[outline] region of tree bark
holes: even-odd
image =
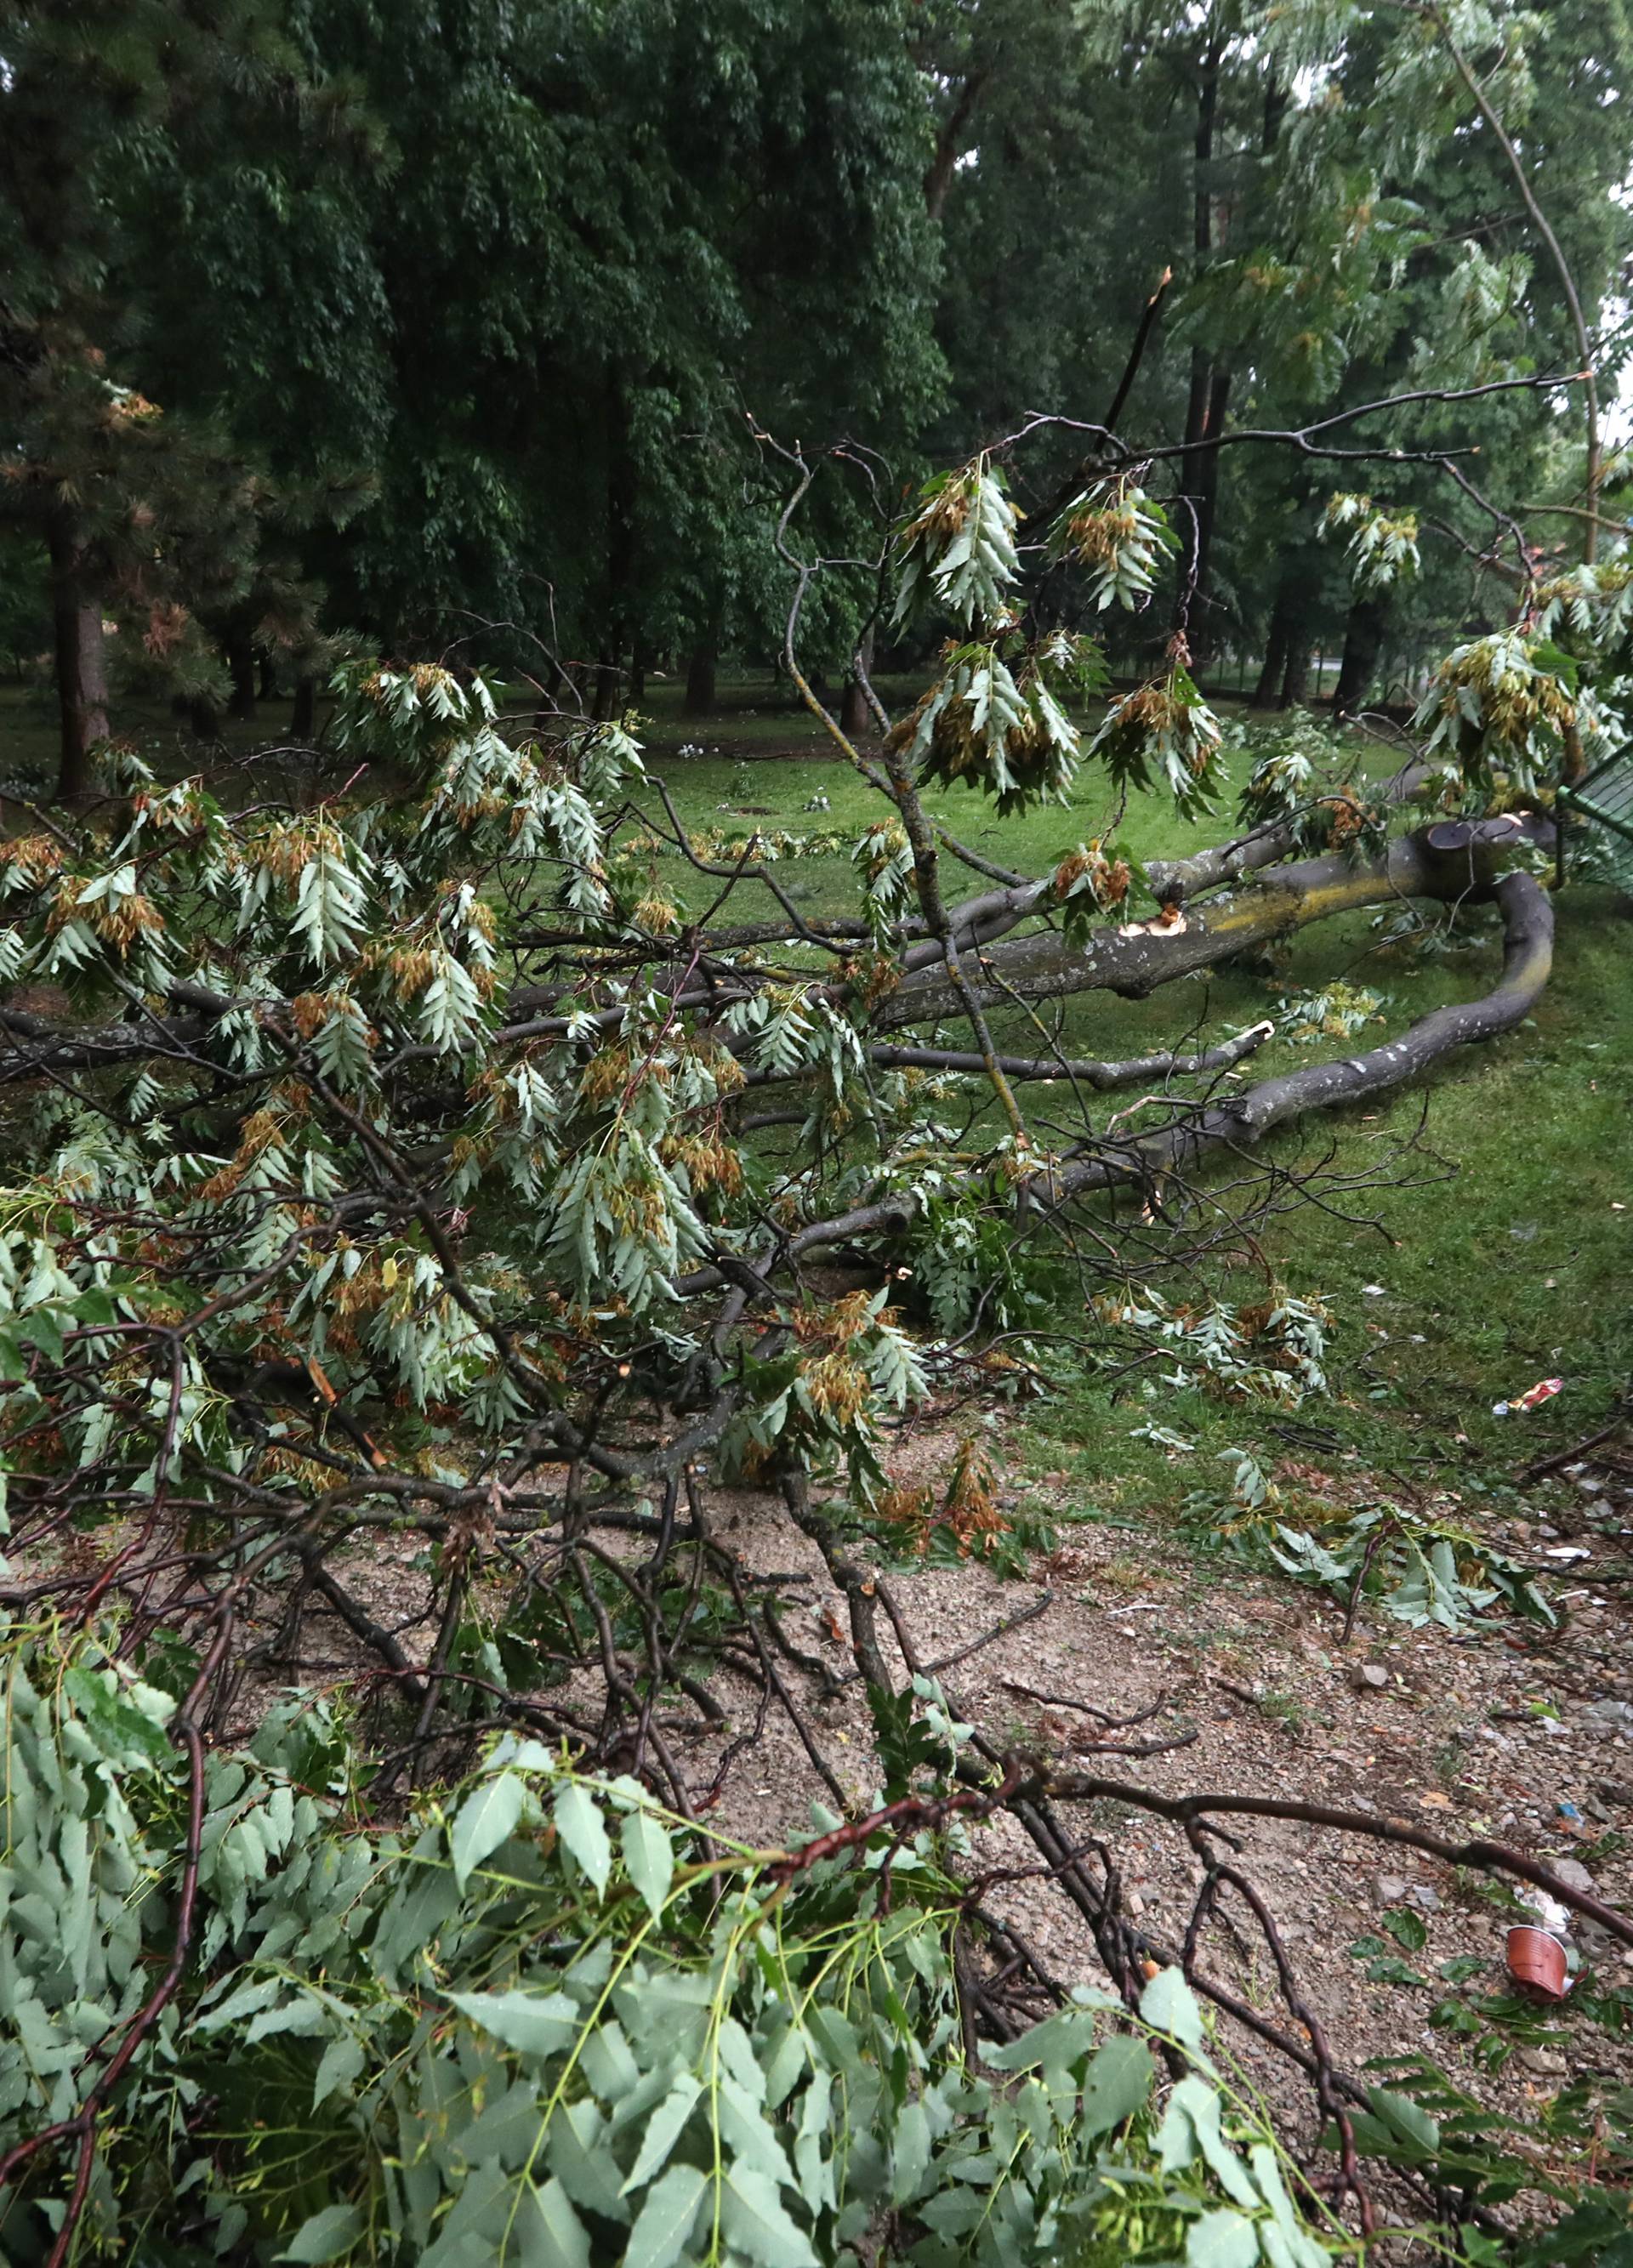
[[[1361,708],[1373,681],[1387,623],[1388,602],[1382,597],[1356,598],[1351,607],[1347,624],[1345,643],[1334,700],[1334,717],[1349,717]]]
[[[1294,607],[1289,586],[1283,585],[1278,591],[1272,614],[1264,662],[1249,705],[1252,710],[1270,710],[1275,705],[1278,688],[1286,669],[1292,628]]]
[[[989,73],[985,68],[972,72],[963,82],[953,107],[937,136],[935,151],[924,183],[927,210],[931,221],[940,221],[963,148],[965,132]]]
[[[1232,376],[1229,368],[1217,363],[1211,368],[1203,429],[1204,446],[1198,456],[1194,505],[1194,586],[1189,604],[1189,643],[1193,659],[1198,664],[1213,651],[1216,637],[1210,592],[1211,554],[1216,521],[1220,462],[1218,443],[1226,422]]]
[[[1334,915],[1372,904],[1419,896],[1445,898],[1490,887],[1489,860],[1520,840],[1552,842],[1552,821],[1507,816],[1473,824],[1457,850],[1437,850],[1427,829],[1393,840],[1385,858],[1357,864],[1341,852],[1262,868],[1223,895],[1186,909],[1183,924],[1144,924],[1095,933],[1083,946],[1070,946],[1055,932],[1003,937],[1016,918],[1012,910],[958,929],[960,949],[989,935],[1003,939],[969,956],[978,1004],[985,1009],[1105,990],[1127,998],[1144,998],[1159,987]],[[883,1033],[964,1012],[964,1003],[950,982],[938,942],[909,948],[903,983],[875,1011],[873,1027]],[[984,904],[1029,910],[1038,901],[1020,892],[993,895]]]
[[[55,666],[61,728],[59,773],[55,799],[64,805],[83,802],[92,793],[91,752],[95,743],[108,737],[108,716],[101,593],[88,572],[84,554],[66,521],[53,521],[48,535],[55,632]]]
[[[248,718],[254,717],[256,703],[256,663],[253,644],[247,632],[233,630],[225,641],[225,652],[232,682],[228,714],[236,718]]]
[[[706,718],[715,714],[717,697],[717,675],[720,650],[723,631],[723,608],[718,606],[693,647],[689,659],[683,714],[691,718]]]
[[[630,438],[628,404],[617,364],[608,364],[605,390],[606,447],[606,584],[602,638],[591,713],[602,722],[617,716],[624,706],[624,661],[630,646],[630,602],[635,567],[637,475]]]
[[[271,652],[262,652],[259,657],[258,666],[259,683],[258,688],[259,698],[263,702],[277,699],[278,692],[278,675],[276,659]]]
[[[1286,664],[1277,706],[1282,710],[1304,703],[1307,696],[1312,649],[1304,611],[1300,607],[1289,629]]]
[[[592,718],[598,722],[608,721],[618,714],[622,705],[620,698],[623,674],[617,655],[604,652],[597,666],[591,710]]]
[[[1193,345],[1180,477],[1187,509],[1180,512],[1181,554],[1174,623],[1201,640],[1201,618],[1206,609],[1204,514],[1210,482],[1207,461],[1218,453],[1205,448],[1215,386],[1215,365],[1208,348]],[[1215,149],[1222,42],[1211,33],[1199,68],[1193,180],[1194,265],[1198,276],[1204,271],[1213,248],[1213,207],[1209,173]]]
[[[1480,1000],[1435,1009],[1397,1037],[1363,1055],[1336,1058],[1269,1079],[1146,1140],[1133,1142],[1125,1154],[1067,1168],[1046,1190],[1052,1202],[1084,1189],[1130,1180],[1149,1184],[1164,1173],[1188,1168],[1221,1143],[1251,1144],[1310,1111],[1343,1107],[1393,1090],[1424,1071],[1453,1049],[1494,1038],[1518,1025],[1533,1009],[1550,975],[1554,933],[1553,909],[1548,895],[1531,875],[1518,871],[1503,877],[1492,893],[1504,919],[1504,968],[1499,983]]]
[[[871,675],[875,639],[870,628],[859,647],[860,670],[848,673],[844,681],[839,719],[841,731],[853,742],[868,734],[874,728],[875,721],[862,680],[863,674]]]

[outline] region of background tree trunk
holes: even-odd
[[[1348,620],[1345,642],[1334,701],[1334,717],[1350,717],[1362,707],[1374,678],[1388,620],[1387,600],[1380,597],[1355,599]]]
[[[637,474],[630,440],[629,409],[617,365],[608,364],[605,402],[607,447],[606,492],[606,583],[603,637],[599,658],[592,712],[597,720],[606,721],[618,715],[624,705],[624,661],[631,644],[629,623],[636,554]]]
[[[1192,348],[1190,387],[1185,434],[1186,454],[1180,460],[1183,494],[1186,501],[1176,516],[1181,548],[1175,616],[1175,628],[1186,627],[1194,647],[1204,638],[1206,549],[1205,521],[1210,482],[1209,461],[1217,453],[1201,446],[1208,437],[1216,380],[1215,364],[1208,348],[1199,344]],[[1194,272],[1201,276],[1213,249],[1213,208],[1209,173],[1214,154],[1223,45],[1216,34],[1210,36],[1199,64],[1193,180]],[[1222,419],[1225,404],[1222,394],[1219,406]],[[1229,375],[1223,379],[1228,394]]]
[[[1292,600],[1285,585],[1277,593],[1270,622],[1264,662],[1249,705],[1255,710],[1268,710],[1275,706],[1278,689],[1286,669],[1292,621]]]
[[[254,717],[256,703],[256,663],[253,644],[247,631],[233,630],[225,641],[225,652],[232,681],[228,713],[236,719]]]
[[[689,659],[683,713],[687,717],[703,718],[713,715],[716,710],[718,660],[723,631],[723,607],[717,606],[706,630],[701,633],[692,649]]]
[[[92,791],[90,750],[108,733],[107,696],[100,591],[91,586],[81,550],[66,522],[53,522],[48,538],[55,631],[55,668],[61,723],[60,761],[55,799],[65,804],[84,801]]]
[[[1289,626],[1286,664],[1277,706],[1283,710],[1304,703],[1307,698],[1312,650],[1307,629],[1301,612]]]
[[[297,678],[294,692],[292,735],[298,740],[310,740],[315,736],[315,714],[316,679],[311,673],[303,671]]]

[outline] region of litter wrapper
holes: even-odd
[[[1533,1410],[1563,1390],[1564,1381],[1559,1377],[1542,1380],[1521,1394],[1509,1400],[1499,1401],[1492,1405],[1492,1415],[1498,1418],[1518,1411],[1528,1411]]]

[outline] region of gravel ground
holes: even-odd
[[[979,1564],[899,1568],[888,1580],[921,1660],[931,1664],[1010,1625],[943,1672],[949,1697],[994,1741],[1173,1794],[1200,1790],[1315,1801],[1457,1839],[1488,1834],[1553,1867],[1605,1901],[1633,1914],[1633,1677],[1628,1675],[1621,1521],[1633,1530],[1633,1504],[1592,1469],[1540,1491],[1531,1516],[1491,1540],[1536,1565],[1544,1589],[1570,1609],[1556,1634],[1508,1622],[1467,1636],[1409,1629],[1365,1611],[1345,1645],[1342,1610],[1320,1593],[1255,1577],[1223,1556],[1199,1559],[1176,1538],[1080,1526],[1024,1579],[1001,1581]],[[1527,2022],[1495,2072],[1430,2012],[1507,1992],[1503,1938],[1515,1910],[1482,1876],[1389,1845],[1283,1821],[1233,1821],[1244,1867],[1266,1899],[1337,2061],[1349,2069],[1421,2051],[1492,2105],[1521,2117],[1577,2078],[1633,2076],[1633,2045],[1570,2003]],[[778,1499],[763,1492],[714,1491],[712,1525],[749,1577],[774,1577],[788,1638],[840,1675],[852,1667],[844,1598]],[[1115,1849],[1128,1916],[1161,1940],[1182,1938],[1201,1870],[1179,1830],[1106,1800],[1060,1808],[1071,1830]],[[812,1802],[834,1800],[786,1714],[775,1707],[733,1764],[709,1822],[756,1844],[774,1846],[809,1824]],[[1068,1981],[1104,1981],[1088,1932],[1056,1889],[1032,1875],[994,1889],[990,1903],[1021,1928],[1053,1974]],[[381,1537],[336,1568],[417,1662],[430,1652],[433,1626],[412,1622],[423,1590],[410,1544]],[[808,1711],[808,1727],[849,1805],[866,1807],[878,1777],[859,1681]],[[1208,1965],[1267,2018],[1286,2022],[1274,1966],[1239,1906],[1238,1931],[1209,1925]],[[750,1687],[726,1672],[712,1682],[730,1720],[724,1731],[672,1734],[672,1749],[693,1790],[707,1789],[727,1742],[753,1725]],[[1072,1701],[1126,1718],[1162,1705],[1134,1741],[1168,1732],[1186,1744],[1138,1762],[1091,1757],[1091,1720]],[[316,1683],[348,1682],[365,1665],[351,1633],[315,1611],[304,1630],[305,1675]],[[1572,1940],[1599,1992],[1633,1983],[1633,1955],[1591,1924],[1576,1923]],[[982,1868],[1034,1870],[1038,1854],[1011,1820],[1000,1819],[979,1838]],[[903,1450],[893,1476],[914,1481],[946,1469],[952,1438],[930,1427]],[[1290,2110],[1285,2070],[1234,2027],[1243,2071]],[[1424,1982],[1373,1981],[1350,1948],[1368,1937]],[[1460,1958],[1480,1966],[1455,1986],[1437,1966]],[[606,1531],[609,1548],[644,1555],[644,1540]],[[809,1695],[816,1681],[784,1665],[792,1688]]]

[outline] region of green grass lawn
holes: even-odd
[[[1408,1184],[1352,1201],[1363,1226],[1309,1208],[1285,1217],[1260,1239],[1267,1258],[1296,1292],[1325,1297],[1334,1318],[1332,1401],[1308,1403],[1288,1432],[1275,1411],[1161,1388],[1149,1402],[1136,1383],[1109,1389],[1088,1378],[1070,1386],[1032,1426],[1040,1469],[1067,1469],[1083,1479],[1087,1504],[1137,1510],[1171,1505],[1190,1489],[1223,1492],[1230,1476],[1221,1450],[1250,1446],[1268,1463],[1292,1454],[1328,1469],[1349,1450],[1370,1470],[1399,1472],[1423,1491],[1447,1487],[1471,1497],[1503,1485],[1517,1466],[1592,1432],[1633,1377],[1633,1157],[1627,1130],[1633,1097],[1633,1015],[1627,981],[1633,921],[1607,892],[1568,889],[1563,896],[1555,976],[1533,1021],[1503,1041],[1448,1059],[1433,1076],[1367,1113],[1333,1123],[1342,1163],[1356,1166],[1423,1125],[1422,1151],[1401,1162]],[[1419,963],[1359,961],[1359,922],[1307,935],[1294,951],[1289,980],[1310,986],[1341,970],[1389,995],[1384,1016],[1352,1042],[1368,1047],[1444,1000],[1474,994],[1494,977],[1500,957],[1493,931],[1472,951]],[[1533,1414],[1493,1418],[1490,1406],[1555,1374],[1565,1390]],[[1196,1447],[1177,1454],[1132,1432],[1153,1415]],[[1275,1046],[1255,1059],[1255,1072],[1307,1052]],[[1249,1005],[1229,984],[1216,987],[1215,1007]],[[1304,1131],[1306,1154],[1326,1137],[1326,1124]],[[1155,1041],[1160,1002],[1143,1005]],[[1296,1445],[1302,1424],[1318,1429],[1304,1450]]]
[[[1340,1165],[1359,1170],[1415,1134],[1419,1146],[1390,1171],[1400,1182],[1349,1201],[1353,1220],[1309,1207],[1276,1220],[1258,1241],[1267,1262],[1295,1292],[1324,1295],[1334,1315],[1334,1399],[1308,1405],[1291,1427],[1315,1426],[1329,1446],[1306,1453],[1325,1464],[1352,1450],[1369,1469],[1398,1468],[1422,1490],[1447,1486],[1475,1498],[1527,1459],[1591,1432],[1633,1375],[1633,1152],[1627,1122],[1633,1098],[1633,909],[1609,891],[1582,886],[1562,894],[1555,974],[1533,1020],[1495,1046],[1464,1052],[1375,1110],[1320,1123],[1277,1148],[1283,1159],[1338,1141]],[[1502,959],[1495,915],[1477,909],[1443,947],[1387,943],[1395,918],[1359,913],[1302,933],[1266,975],[1223,968],[1138,1003],[1097,993],[1064,1005],[1059,1034],[1069,1051],[1117,1057],[1170,1045],[1184,1032],[1217,1039],[1273,1011],[1279,998],[1344,980],[1382,995],[1381,1012],[1349,1044],[1370,1049],[1444,1002],[1476,997],[1495,981]],[[1132,1508],[1171,1504],[1188,1489],[1222,1489],[1224,1447],[1253,1446],[1269,1460],[1294,1453],[1275,1412],[1161,1387],[1148,1401],[1136,1378],[1110,1388],[1080,1374],[1031,1425],[1038,1469],[1067,1469],[1083,1480],[1085,1502]],[[852,829],[876,814],[879,801],[839,759],[770,760],[769,740],[787,756],[810,744],[809,720],[744,702],[733,718],[741,740],[660,716],[648,744],[689,827]],[[927,799],[950,832],[1004,865],[1038,873],[1108,822],[1105,780],[1087,767],[1069,806],[999,821],[986,803],[962,792]],[[1177,855],[1229,832],[1229,811],[1186,827],[1153,798],[1132,808],[1121,831],[1142,858]],[[811,910],[839,911],[847,903],[846,860],[792,858],[780,877]],[[1493,1418],[1491,1406],[1551,1374],[1565,1378],[1565,1392],[1533,1415]],[[1319,1058],[1323,1049],[1275,1041],[1252,1060],[1252,1077]],[[1131,1435],[1156,1409],[1162,1423],[1197,1445],[1187,1456]],[[1017,1012],[993,1018],[999,1042],[1035,1052],[1037,1034]],[[1191,1299],[1214,1289],[1253,1297],[1250,1278],[1179,1286]],[[826,814],[803,808],[817,792],[831,799]],[[689,733],[710,753],[679,757]],[[747,816],[716,806],[759,806]]]

